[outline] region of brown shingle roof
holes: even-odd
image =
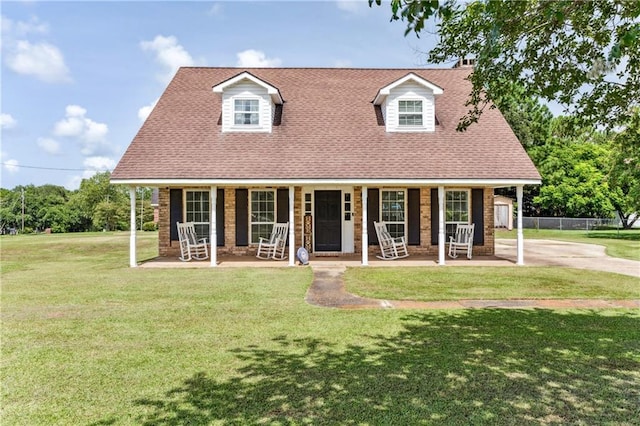
[[[244,71],[238,68],[180,68],[111,175],[113,180],[230,179],[352,179],[476,179],[539,180],[540,176],[498,109],[486,110],[479,122],[464,132],[456,132],[456,125],[467,110],[465,103],[471,84],[465,80],[469,69],[367,69],[251,68],[250,73],[278,88],[284,100],[280,125],[273,127],[272,133],[221,133],[221,95],[212,92],[212,87]],[[410,71],[444,89],[444,94],[436,98],[436,113],[439,124],[434,133],[387,133],[371,101],[381,88],[408,74]]]

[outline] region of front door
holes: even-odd
[[[315,230],[314,234],[315,246],[315,251],[325,251],[340,252],[342,248],[341,243],[342,237],[341,233],[342,221],[341,213],[342,209],[341,190],[317,190],[314,195],[314,202]]]

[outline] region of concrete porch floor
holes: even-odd
[[[234,267],[289,267],[289,259],[279,261],[273,260],[262,260],[252,256],[217,256],[217,267],[229,268]],[[187,262],[180,261],[177,257],[159,257],[139,262],[139,268],[206,268],[211,267],[210,260],[198,261],[194,260]],[[425,256],[413,255],[407,258],[390,261],[381,260],[373,256],[369,256],[369,266],[376,267],[421,266],[438,266],[437,256]],[[474,256],[471,261],[462,255],[461,258],[456,259],[446,258],[446,265],[453,266],[503,266],[516,265],[513,261],[495,256]],[[312,256],[309,261],[309,266],[332,266],[355,267],[362,266],[360,255],[324,256]],[[300,266],[298,261],[296,259],[296,266]]]

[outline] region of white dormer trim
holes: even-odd
[[[257,85],[261,86],[262,88],[266,89],[268,95],[270,95],[273,103],[276,104],[283,104],[284,101],[278,89],[250,73],[245,71],[213,87],[213,93],[224,93],[225,89],[230,87],[245,79],[250,81]]]
[[[413,73],[409,73],[403,77],[380,89],[373,101],[374,105],[380,105],[387,132],[435,132],[435,101],[436,97],[443,94],[444,90],[440,87],[420,77]]]
[[[411,80],[420,85],[431,91],[433,94],[435,96],[443,94],[444,90],[440,87],[420,77],[413,73],[410,73],[405,76],[384,87],[379,90],[373,102],[374,105],[382,105],[387,97],[391,92],[392,90],[405,83]]]
[[[221,129],[223,133],[230,132],[250,132],[271,133],[277,105],[282,105],[284,101],[278,89],[250,73],[245,71],[214,86],[212,92],[222,94],[222,107],[221,111],[222,125]],[[236,102],[248,101],[257,106],[258,110],[236,110]],[[240,115],[241,119],[244,111],[252,118],[250,123],[236,123],[236,116]]]

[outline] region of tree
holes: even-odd
[[[80,212],[80,219],[86,228],[91,228],[100,230],[105,229],[105,224],[112,225],[111,221],[110,223],[101,221],[110,215],[102,216],[97,223],[94,219],[97,207],[102,203],[107,203],[102,208],[106,211],[116,211],[120,210],[124,207],[128,209],[129,203],[129,198],[124,187],[110,184],[110,172],[103,172],[96,174],[88,179],[83,179],[72,200],[72,205]],[[128,224],[123,228],[119,226],[114,228],[110,226],[108,229],[128,229]],[[113,209],[106,206],[113,204]],[[104,211],[99,214],[104,215]]]
[[[543,178],[539,194],[533,201],[540,207],[542,215],[562,217],[611,217],[614,208],[612,204],[612,193],[607,180],[611,152],[607,133],[585,130],[580,134],[571,134],[566,130],[573,128],[572,120],[564,117],[554,119],[552,126],[552,136],[546,144],[532,149],[531,154]]]
[[[5,233],[8,228],[18,228],[21,221],[21,201],[20,194],[0,187],[0,234]]]
[[[609,185],[612,189],[612,204],[621,220],[624,228],[630,228],[638,218],[640,211],[640,108],[636,108],[630,121],[625,128],[614,136],[612,142],[612,164],[609,176]]]
[[[483,109],[509,94],[512,82],[517,82],[527,94],[561,103],[584,123],[614,128],[628,122],[633,108],[640,105],[640,2],[633,0],[558,1],[554,0],[493,0],[462,2],[454,0],[391,0],[391,20],[405,20],[407,25],[405,35],[414,31],[418,36],[424,29],[425,22],[433,17],[438,21],[438,43],[428,54],[428,63],[444,63],[467,57],[475,57],[475,67],[469,78],[474,85],[469,98],[470,111],[460,120],[459,129],[463,130],[479,119]],[[369,0],[370,5],[381,4],[381,0]]]
[[[540,103],[538,99],[527,94],[522,87],[516,84],[511,84],[512,90],[503,97],[496,99],[496,103],[512,130],[527,152],[531,152],[535,147],[544,146],[549,139],[552,120],[553,116],[548,107]],[[527,216],[539,216],[539,209],[532,200],[539,195],[539,187],[526,185],[523,191],[523,213]],[[516,199],[516,188],[498,188],[494,193]]]

